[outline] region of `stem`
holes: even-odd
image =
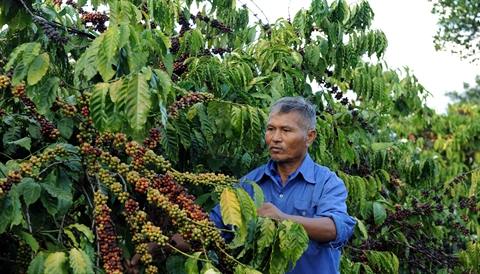
[[[59,243],[61,242],[63,229],[64,224],[67,213],[66,212],[63,216],[59,229],[57,239]]]
[[[249,1],[254,4],[259,10],[263,15],[265,18],[267,22],[267,24],[271,25],[270,24],[270,23],[267,16],[266,15],[262,9],[252,0]]]
[[[44,18],[44,17],[37,15],[34,14],[25,3],[23,0],[20,0],[20,1],[29,14],[34,18],[45,22],[51,26],[56,28],[63,29],[67,29],[68,32],[84,36],[91,39],[95,39],[96,37],[95,35],[79,30],[71,27],[65,26],[59,23],[55,22],[51,22]]]
[[[33,230],[31,224],[30,216],[28,208],[28,207],[27,205],[25,212],[27,221],[28,229],[31,235],[33,232]]]
[[[100,255],[101,257],[100,249],[99,238],[97,229],[95,227],[96,243],[97,250],[96,263],[96,268],[99,269],[100,269]],[[95,226],[95,220],[93,217],[93,224],[91,225]]]
[[[246,268],[250,268],[250,267],[242,263],[229,254],[221,247],[217,244],[216,247],[225,255],[230,259],[240,265]]]
[[[238,0],[238,2],[248,9],[254,16],[255,17],[256,17],[259,22],[263,24],[262,20],[258,15],[257,13],[256,13],[251,9],[244,3],[240,0]]]
[[[122,182],[124,191],[128,192],[126,191],[128,191],[127,188],[127,184],[125,180],[121,174],[117,173],[115,173],[120,179]]]
[[[210,262],[209,260],[198,258],[182,251],[179,249],[168,243],[165,245],[167,246],[179,253],[187,257],[197,260],[205,262]]]
[[[55,162],[49,165],[39,172],[38,176],[39,176],[43,173],[45,172],[50,168],[54,166],[59,164],[63,164],[63,161],[59,161],[61,162]]]
[[[10,159],[11,160],[12,160],[14,159],[10,156],[2,152],[0,152],[0,154]]]

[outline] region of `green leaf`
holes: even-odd
[[[270,247],[274,241],[275,240],[277,228],[275,222],[269,218],[261,218],[260,235],[257,241],[258,249],[259,249],[259,253],[264,249]]]
[[[33,43],[26,43],[16,47],[11,53],[9,56],[9,60],[5,66],[4,65],[4,70],[7,71],[11,70],[13,67],[13,66],[17,60],[17,59],[21,57],[23,52],[29,45],[30,44],[35,44]]]
[[[146,123],[148,115],[152,106],[152,102],[146,77],[143,73],[138,73],[137,75],[131,78],[128,82],[124,84],[120,92],[122,93],[121,100],[120,104],[124,107],[130,127],[136,132],[140,132],[144,127]]]
[[[93,265],[90,259],[86,253],[83,250],[75,248],[72,248],[69,253],[69,258],[70,266],[73,270],[73,274],[94,274]]]
[[[29,137],[24,137],[20,139],[19,140],[7,142],[9,144],[14,144],[22,147],[28,150],[30,150],[31,146],[31,138]]]
[[[19,195],[23,196],[26,205],[28,206],[34,203],[39,199],[41,192],[41,186],[37,183],[31,178],[23,178],[21,182],[17,185],[17,190],[19,194]]]
[[[98,70],[104,82],[108,81],[116,74],[115,70],[111,67],[115,64],[114,62],[114,58],[117,53],[120,35],[119,29],[116,25],[112,25],[100,36],[103,36],[103,39],[100,45],[97,55],[97,62],[96,62]]]
[[[357,222],[357,226],[356,226],[362,234],[364,239],[368,239],[368,231],[366,227],[362,221],[357,218],[355,218]]]
[[[37,252],[39,248],[39,244],[37,240],[29,233],[23,231],[19,233],[20,238],[24,240],[30,247],[35,254]]]
[[[44,273],[44,269],[45,255],[43,252],[39,252],[35,257],[30,263],[27,272],[29,274],[42,274]]]
[[[187,274],[197,274],[199,273],[198,266],[198,260],[201,254],[201,252],[196,252],[192,255],[193,257],[194,258],[190,257],[188,258],[185,263],[185,270]]]
[[[254,269],[247,266],[245,266],[238,264],[235,268],[234,274],[262,274],[262,273]]]
[[[67,257],[65,253],[63,252],[53,252],[55,253],[50,253],[47,257],[44,263],[45,271],[45,273],[54,274],[67,274],[68,272],[66,263],[67,261]]]
[[[74,122],[71,118],[67,117],[63,117],[62,119],[58,121],[57,126],[60,132],[61,136],[65,138],[65,139],[69,139],[73,133],[74,126]]]
[[[288,266],[288,262],[287,258],[285,258],[284,254],[280,251],[280,247],[276,243],[273,247],[273,249],[272,253],[270,257],[269,266],[269,274],[272,274],[285,273]]]
[[[78,247],[78,245],[79,245],[77,240],[75,236],[71,230],[67,228],[65,228],[64,227],[63,232],[72,242],[74,247]]]
[[[27,83],[30,85],[34,85],[37,83],[44,77],[48,70],[50,62],[50,58],[47,52],[42,54],[38,55],[33,61],[29,67],[28,72],[27,79]]]
[[[260,208],[263,205],[264,201],[264,195],[262,189],[254,182],[251,183],[251,184],[254,190],[254,201],[256,208]]]
[[[68,228],[74,228],[76,229],[85,235],[89,242],[93,243],[94,239],[94,235],[92,231],[87,226],[83,224],[76,223],[68,226]]]
[[[121,79],[118,80],[111,83],[110,84],[109,89],[109,93],[111,100],[113,103],[117,103],[121,95],[119,93],[121,89],[123,84],[123,80]],[[102,85],[98,87],[102,88],[105,88],[107,85],[107,83],[102,83]]]
[[[374,152],[375,152],[379,151],[384,150],[394,145],[392,144],[394,143],[372,143],[371,147]]]
[[[282,225],[279,230],[278,235],[280,251],[285,254],[285,258],[291,262],[294,268],[296,262],[302,255],[308,246],[309,240],[308,236],[305,230],[302,225],[289,220],[284,220],[286,221],[282,221]]]
[[[376,225],[379,225],[383,223],[387,217],[386,210],[383,204],[378,202],[373,202],[373,209],[374,221]]]
[[[480,181],[480,171],[476,171],[471,174],[471,183],[469,191],[469,197],[473,197],[478,193],[477,190],[478,185]]]
[[[41,185],[43,189],[45,189],[51,196],[64,200],[72,200],[71,185],[67,185],[69,184],[69,182],[61,180],[60,176],[57,176],[57,172],[53,171],[49,173],[49,174],[43,181]]]
[[[251,220],[255,220],[257,216],[256,207],[253,201],[250,197],[248,193],[242,188],[236,188],[235,191],[240,205],[243,221],[246,225]]]
[[[109,83],[97,83],[94,88],[91,95],[90,100],[89,108],[90,114],[95,125],[101,131],[106,129],[109,117],[105,111],[107,108],[107,96],[109,88]]]
[[[168,274],[186,274],[185,269],[185,261],[186,261],[184,256],[172,255],[171,255],[167,258],[166,263],[166,267]]]
[[[209,262],[206,262],[203,267],[200,273],[201,274],[220,274],[222,273]]]

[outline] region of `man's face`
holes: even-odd
[[[309,146],[313,141],[316,135],[315,130],[307,130],[305,121],[303,121],[302,116],[297,112],[293,111],[288,113],[278,113],[280,112],[271,113],[269,119],[265,135],[266,144],[267,144],[271,158],[275,161],[281,163],[302,161]]]

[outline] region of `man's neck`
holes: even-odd
[[[302,163],[306,156],[306,155],[298,161],[292,162],[278,162],[276,163],[277,171],[278,172],[280,176],[282,181],[282,185],[286,186],[285,185],[287,181],[289,175],[295,172]]]

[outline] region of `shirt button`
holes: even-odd
[[[284,195],[282,193],[278,196],[281,198],[283,198]]]

